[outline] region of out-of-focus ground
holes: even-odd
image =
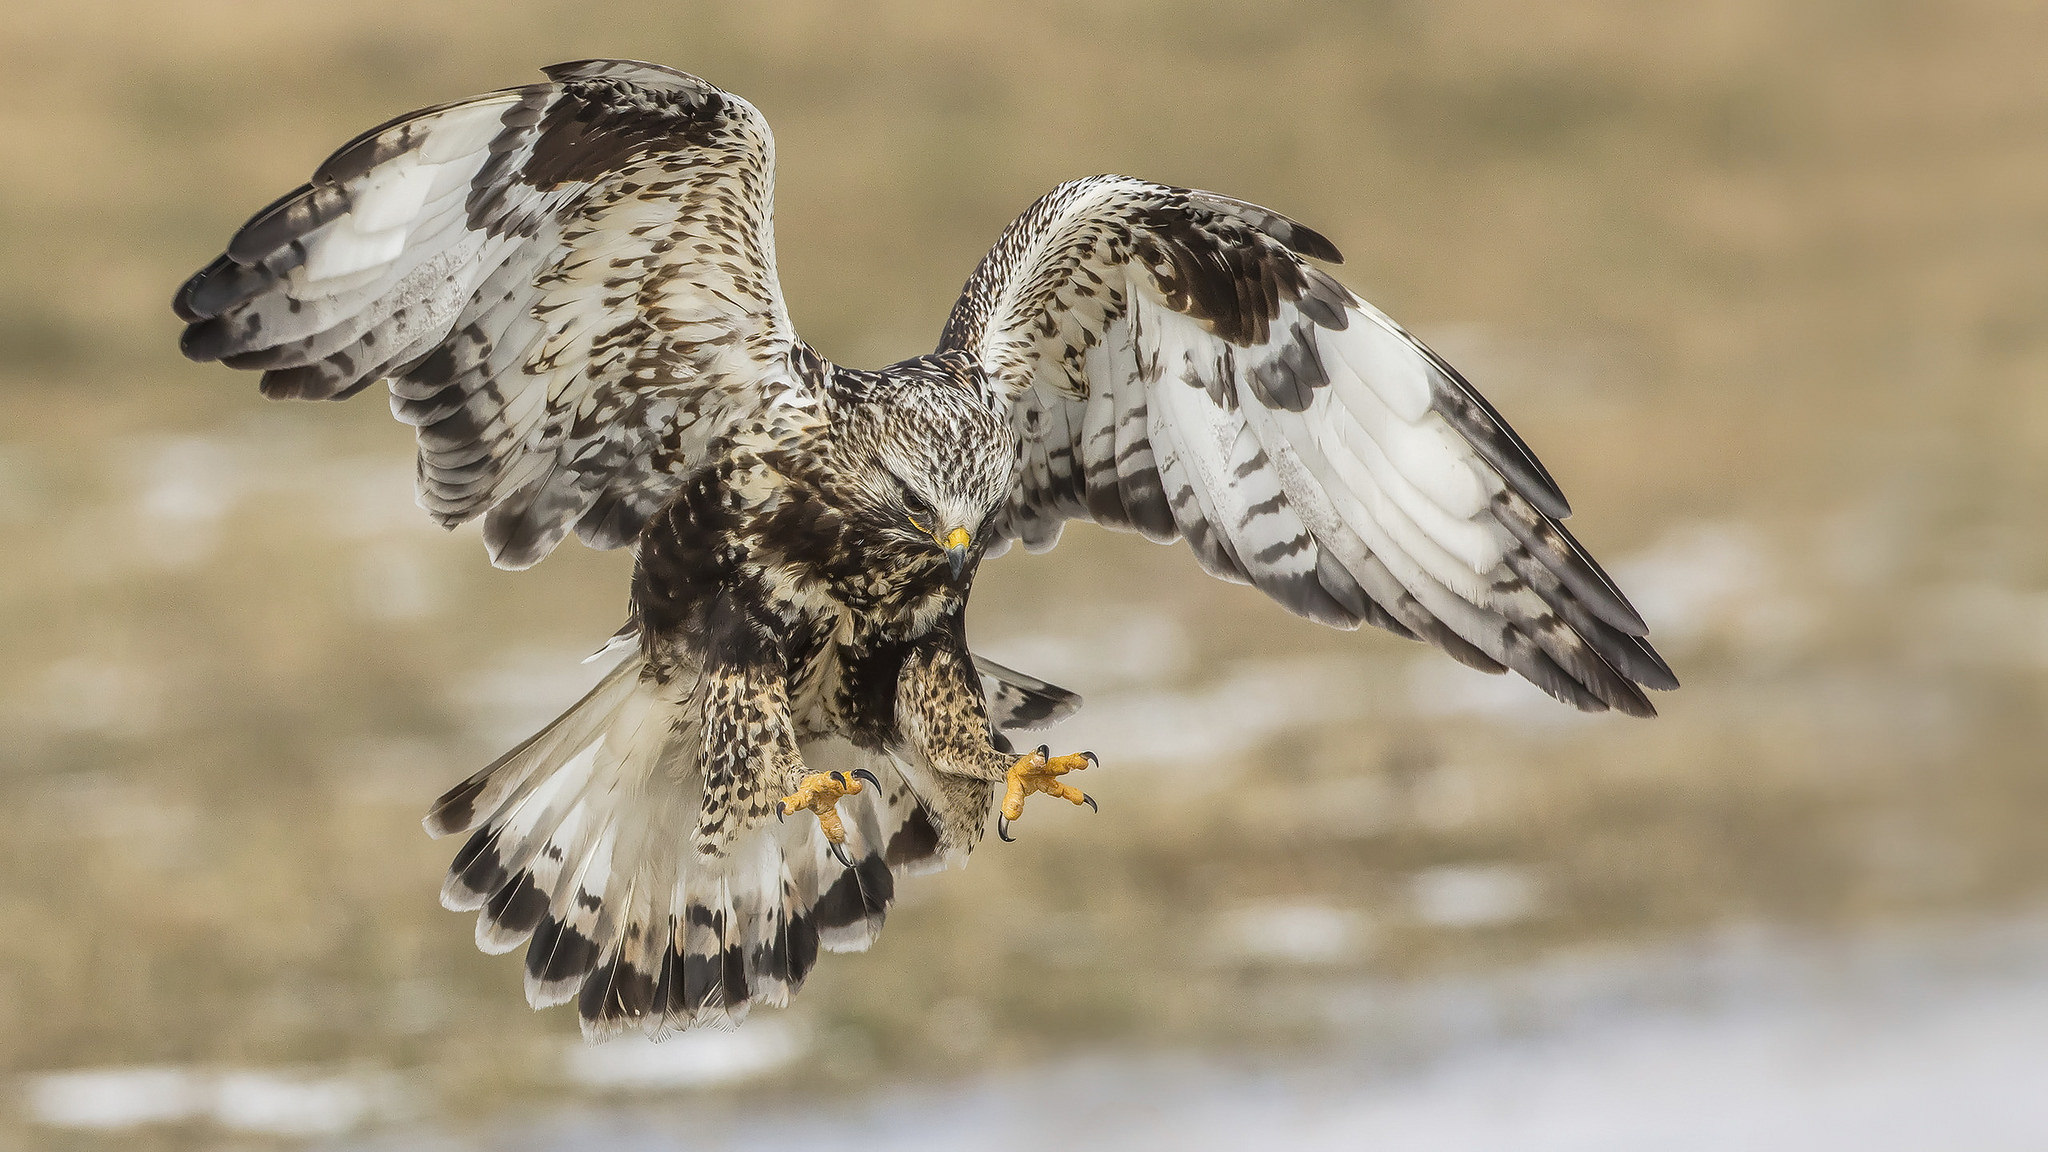
[[[2048,1116],[2031,1092],[2048,1060],[2048,771],[2048,537],[2036,508],[2048,494],[2048,7],[1977,0],[1469,3],[819,5],[14,2],[0,32],[0,652],[0,1148],[439,1147],[937,1146],[948,1138],[1227,1147],[1280,1131],[1308,1147],[2042,1147]],[[695,71],[760,105],[779,136],[782,280],[801,331],[831,357],[868,367],[928,349],[962,279],[1010,216],[1059,179],[1105,170],[1212,188],[1273,206],[1327,233],[1349,256],[1341,276],[1460,364],[1540,452],[1581,510],[1573,527],[1630,591],[1686,685],[1651,723],[1589,717],[1385,635],[1318,631],[1168,549],[1079,527],[1053,555],[991,564],[975,595],[975,643],[1089,697],[1057,744],[1098,750],[1100,815],[1042,809],[963,872],[911,884],[874,952],[826,959],[796,1004],[724,1036],[582,1048],[569,1013],[525,1010],[515,958],[482,956],[434,896],[451,846],[427,841],[416,820],[434,795],[574,699],[623,607],[626,558],[568,548],[528,574],[492,572],[473,533],[441,534],[411,504],[408,438],[375,397],[316,407],[264,403],[249,376],[179,360],[169,295],[243,220],[358,130],[412,107],[533,78],[539,64],[591,55],[642,56]]]

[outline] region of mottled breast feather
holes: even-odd
[[[1653,714],[1643,688],[1675,688],[1677,680],[1647,642],[1642,618],[1560,523],[1571,511],[1554,479],[1496,410],[1444,359],[1315,265],[1340,259],[1326,238],[1272,211],[1220,195],[1104,175],[1060,185],[1013,221],[967,283],[939,345],[976,356],[994,400],[1010,403],[1019,437],[1018,477],[997,529],[1035,552],[1053,546],[1066,519],[1087,519],[1162,541],[1185,539],[1207,571],[1257,586],[1295,612],[1340,627],[1366,622],[1435,643],[1463,662],[1492,672],[1512,668],[1552,694],[1583,709]]]
[[[684,72],[630,61],[584,61],[547,68],[550,81],[424,109],[367,132],[328,158],[310,182],[251,219],[219,258],[185,284],[176,298],[188,356],[261,371],[266,395],[339,400],[382,378],[390,381],[394,414],[419,428],[419,503],[449,527],[482,514],[493,562],[512,569],[536,563],[573,528],[596,548],[625,544],[719,435],[768,404],[807,400],[789,362],[796,342],[775,276],[772,221],[773,147],[766,122],[750,104]]]

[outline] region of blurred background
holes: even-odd
[[[2015,1148],[2048,1147],[2048,714],[2048,453],[2048,6],[1994,0],[1606,0],[1548,7],[1438,0],[792,4],[12,0],[0,46],[0,811],[0,1148],[474,1149],[816,1147]],[[1060,179],[1109,170],[1219,190],[1292,214],[1344,249],[1343,278],[1458,363],[1540,452],[1581,512],[1572,526],[1630,592],[1685,684],[1654,722],[1587,716],[1388,635],[1324,632],[1200,573],[1184,552],[1077,526],[1053,555],[1007,557],[983,571],[971,626],[977,647],[1089,698],[1055,744],[1099,751],[1101,816],[1047,810],[961,872],[912,882],[871,954],[827,957],[792,1010],[759,1013],[738,1032],[584,1048],[569,1010],[527,1011],[516,957],[484,957],[435,894],[450,852],[417,824],[431,798],[577,698],[624,607],[628,557],[567,547],[531,573],[492,571],[474,531],[440,532],[411,503],[410,439],[376,396],[320,407],[263,402],[251,376],[181,360],[169,296],[242,222],[359,130],[417,106],[536,79],[539,65],[596,54],[648,58],[695,72],[756,102],[778,134],[781,279],[802,334],[839,362],[871,367],[928,349],[966,274],[1009,218]]]

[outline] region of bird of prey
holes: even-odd
[[[828,363],[793,331],[773,262],[771,133],[753,105],[694,76],[648,63],[590,59],[545,69],[547,80],[420,110],[363,133],[244,227],[176,296],[186,356],[259,371],[267,397],[340,400],[385,380],[395,417],[417,428],[417,501],[446,527],[479,517],[493,564],[525,569],[574,532],[593,548],[635,548],[629,620],[614,639],[618,665],[563,716],[441,797],[424,821],[433,836],[465,835],[441,892],[449,909],[477,911],[476,943],[493,954],[527,943],[525,994],[536,1008],[575,999],[586,1036],[734,1024],[755,1004],[785,1004],[824,949],[862,949],[876,936],[899,876],[959,862],[979,843],[993,807],[1005,839],[1033,793],[1093,805],[1065,776],[1095,758],[1014,750],[1006,736],[1071,714],[1078,696],[972,654],[963,617],[978,565],[1016,543],[1041,552],[1073,518],[1186,545],[1202,568],[1336,628],[1373,624],[1490,673],[1511,669],[1576,708],[1653,715],[1645,690],[1677,686],[1635,609],[1560,523],[1570,512],[1559,486],[1485,398],[1437,354],[1323,270],[1341,256],[1325,237],[1270,210],[1222,195],[1109,175],[1062,183],[1011,222],[969,279],[932,352],[871,372]]]

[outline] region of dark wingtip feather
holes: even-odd
[[[1339,249],[1327,238],[1318,232],[1298,223],[1289,221],[1292,226],[1291,232],[1281,239],[1292,251],[1330,264],[1341,265],[1344,259]]]
[[[179,288],[173,298],[172,307],[178,318],[189,325],[218,315],[218,310],[202,308],[195,300],[206,284],[232,266],[232,262],[224,253],[187,279]]]
[[[227,352],[232,342],[232,333],[228,324],[220,317],[202,319],[188,325],[180,339],[180,352],[189,359],[199,362],[210,362],[220,360]]]
[[[575,532],[589,548],[602,551],[615,549],[634,542],[641,526],[651,513],[651,509],[641,506],[645,498],[644,492],[605,492],[575,524]]]
[[[255,264],[311,229],[307,221],[319,210],[314,184],[306,183],[281,196],[251,217],[232,237],[226,249],[226,256],[239,264]],[[325,203],[330,210],[328,220],[340,214],[336,207],[345,208],[345,196],[337,189],[330,188]]]
[[[1564,493],[1542,462],[1486,398],[1443,357],[1411,333],[1396,327],[1436,369],[1431,407],[1458,429],[1481,455],[1545,515],[1562,521],[1573,513]]]
[[[1581,599],[1592,614],[1621,633],[1639,637],[1647,634],[1647,626],[1605,573],[1566,530],[1563,525],[1539,512],[1532,503],[1511,488],[1497,493],[1493,499],[1495,518],[1574,595]]]
[[[1330,240],[1319,233],[1282,214],[1264,206],[1213,192],[1189,189],[1169,189],[1194,201],[1221,210],[1273,238],[1295,253],[1332,264],[1342,264],[1342,254]]]
[[[1587,612],[1583,606],[1579,606],[1571,625],[1593,650],[1617,672],[1642,687],[1662,691],[1678,688],[1677,679],[1668,666],[1643,638],[1624,633]]]
[[[1439,370],[1432,408],[1462,433],[1480,455],[1542,514],[1559,521],[1572,515],[1571,506],[1555,480],[1531,450],[1483,396],[1437,354],[1418,343]]]
[[[269,399],[292,400],[326,400],[343,399],[355,393],[367,380],[355,381],[346,373],[338,371],[329,360],[291,368],[275,368],[264,371],[259,386],[262,395]]]
[[[1553,525],[1557,533],[1607,594],[1601,600],[1624,618],[1609,621],[1622,631],[1637,637],[1646,636],[1649,631],[1648,625],[1611,578],[1591,555],[1576,539],[1565,525],[1559,523]]]
[[[1630,670],[1644,687],[1660,691],[1670,691],[1678,689],[1681,685],[1674,672],[1645,637],[1629,635],[1628,639],[1633,649],[1641,658],[1641,663]]]
[[[1643,691],[1641,686],[1632,681],[1623,681],[1626,690],[1608,701],[1617,710],[1631,717],[1647,719],[1656,717],[1658,713],[1654,705]]]
[[[1293,613],[1323,625],[1343,630],[1352,630],[1358,626],[1362,617],[1326,588],[1315,571],[1294,573],[1283,577],[1265,574],[1263,572],[1254,582],[1256,586]]]
[[[700,78],[666,65],[625,58],[590,58],[552,64],[540,69],[548,78],[559,83],[605,77],[626,77],[643,81],[658,78],[695,84],[706,84]]]
[[[561,539],[557,537],[551,540],[543,538],[531,538],[494,547],[487,547],[491,566],[504,571],[524,571],[538,564]]]
[[[1468,641],[1440,619],[1430,614],[1410,596],[1404,596],[1399,607],[1410,615],[1405,622],[1416,636],[1435,645],[1460,664],[1490,675],[1506,673],[1507,667]]]
[[[941,841],[939,830],[922,804],[912,807],[910,815],[891,837],[884,854],[886,863],[893,869],[913,868],[938,859]]]

